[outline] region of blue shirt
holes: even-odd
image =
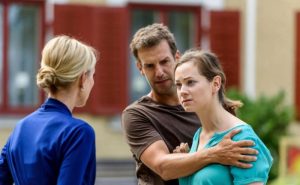
[[[272,165],[273,160],[271,155],[269,151],[250,126],[246,124],[242,124],[223,132],[215,133],[212,137],[208,142],[205,147],[206,148],[212,147],[216,145],[222,140],[225,135],[237,127],[243,130],[231,139],[235,141],[244,140],[251,140],[255,142],[254,148],[260,153],[257,156],[257,160],[250,163],[254,166],[250,167],[252,168],[244,169],[233,166],[229,166],[218,164],[212,164],[207,166],[203,168],[191,175],[183,178],[179,179],[180,185],[233,185],[242,185],[251,183],[256,182],[261,182],[266,183],[267,181],[269,172]],[[198,147],[199,137],[202,129],[200,128],[194,135],[193,143],[190,152],[196,152]]]
[[[0,160],[0,185],[11,185],[14,181],[16,185],[79,185],[92,185],[95,181],[96,166],[95,147],[95,136],[93,128],[82,120],[74,118],[68,108],[62,103],[54,99],[49,98],[40,108],[20,121],[10,136],[1,153]]]

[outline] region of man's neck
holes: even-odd
[[[176,106],[180,104],[178,99],[177,94],[163,95],[159,95],[155,93],[152,91],[146,96],[148,96],[154,101],[160,104],[172,106]]]

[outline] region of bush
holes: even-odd
[[[251,99],[245,95],[241,94],[236,90],[232,89],[227,92],[227,97],[234,100],[240,100],[243,102],[244,106],[237,110],[237,116],[244,121],[251,125],[257,134],[269,149],[273,157],[273,165],[270,172],[269,177],[270,181],[274,179],[278,176],[279,164],[279,141],[282,136],[286,135],[289,123],[293,120],[294,116],[294,112],[292,107],[284,104],[284,99],[285,95],[283,91],[279,92],[276,96],[272,97],[261,96],[254,100]]]
[[[300,181],[299,177],[295,176],[288,176],[284,177],[280,177],[277,179],[273,181],[272,181],[270,185],[300,185]]]

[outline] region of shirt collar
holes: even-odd
[[[72,114],[66,105],[60,101],[56,99],[52,98],[47,98],[45,102],[41,105],[41,109],[44,110],[56,110],[58,111],[69,115],[72,116]]]

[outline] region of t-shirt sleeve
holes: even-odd
[[[256,182],[263,182],[265,185],[268,179],[268,175],[272,165],[273,160],[271,155],[269,151],[262,141],[259,138],[254,132],[253,130],[249,128],[250,129],[244,129],[237,135],[232,138],[236,141],[241,140],[251,140],[255,142],[255,146],[252,147],[257,150],[259,153],[257,156],[257,160],[251,163],[253,166],[250,168],[246,169],[233,166],[230,167],[231,173],[233,176],[235,185],[242,185],[251,183]]]
[[[0,159],[0,185],[12,185],[13,183],[13,178],[11,172],[9,168],[7,156],[8,148],[8,142],[3,148],[1,152]]]
[[[64,157],[59,171],[59,177],[57,183],[59,185],[71,184],[73,185],[90,184],[94,184],[95,180],[96,167],[95,144],[95,134],[93,128],[86,124],[75,128],[67,134],[66,138],[63,142],[63,153]]]
[[[156,141],[161,140],[162,140],[161,136],[153,126],[150,121],[145,114],[136,109],[132,108],[131,109],[127,109],[123,111],[122,116],[122,125],[126,139],[130,147],[132,152],[137,158],[138,159],[140,159],[141,155],[146,148]]]

